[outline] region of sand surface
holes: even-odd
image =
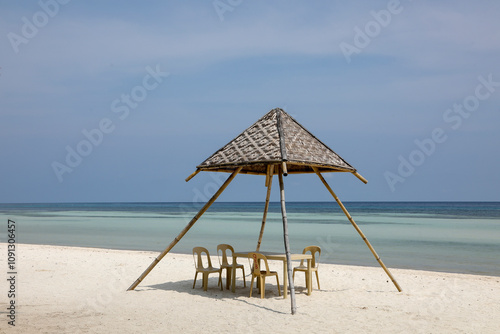
[[[216,275],[211,276],[206,293],[201,287],[201,277],[193,290],[194,267],[192,255],[168,254],[134,291],[126,291],[159,253],[153,252],[129,251],[17,244],[16,311],[15,327],[9,326],[7,314],[9,284],[5,278],[0,281],[0,333],[255,333],[259,332],[284,333],[498,333],[500,326],[500,278],[483,276],[390,269],[404,291],[399,293],[380,267],[363,267],[320,264],[320,276],[321,290],[314,289],[311,296],[306,295],[304,276],[297,274],[296,285],[297,315],[290,315],[290,300],[278,296],[274,279],[270,278],[266,283],[266,299],[260,299],[256,288],[252,298],[248,297],[250,279],[247,275],[247,288],[243,287],[241,272],[237,273],[237,293],[218,289]],[[278,271],[282,281],[282,262],[270,262],[271,269]],[[7,257],[2,255],[2,270],[7,277]],[[0,244],[0,254],[7,254],[7,244]],[[247,260],[238,261],[246,265],[246,275],[250,274]],[[214,250],[212,256],[214,264],[218,263]]]

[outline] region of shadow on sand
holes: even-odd
[[[193,287],[193,280],[185,280],[158,284],[140,287],[135,290],[139,292],[142,291],[155,290],[174,291],[180,293],[185,293],[206,298],[221,299],[230,299],[259,308],[281,314],[287,314],[287,312],[283,312],[268,308],[251,301],[256,301],[260,300],[260,295],[254,283],[254,288],[252,298],[249,298],[250,279],[247,276],[247,285],[245,288],[241,279],[236,281],[236,291],[234,293],[226,289],[226,282],[224,277],[222,281],[224,288],[222,291],[218,285],[218,277],[209,277],[207,288],[207,291],[204,291],[202,285],[202,279],[198,277],[194,290]],[[289,299],[285,299],[277,294],[277,285],[270,282],[266,282],[266,286],[265,299],[269,298],[289,302]],[[305,288],[296,289],[296,293],[306,293]],[[280,288],[283,289],[283,288],[280,284]]]

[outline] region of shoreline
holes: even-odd
[[[346,333],[396,332],[425,333],[429,332],[452,333],[472,332],[496,333],[500,323],[500,281],[498,277],[402,269],[389,269],[404,291],[398,292],[382,268],[326,264],[320,264],[319,272],[321,291],[313,281],[313,292],[311,296],[306,295],[303,275],[297,274],[295,280],[298,312],[293,317],[290,313],[290,300],[278,296],[275,281],[270,278],[266,283],[265,299],[257,298],[256,288],[252,298],[248,297],[250,280],[248,262],[238,261],[245,265],[247,288],[243,287],[241,272],[237,273],[236,293],[217,288],[217,275],[210,275],[207,292],[202,290],[200,276],[193,290],[194,267],[192,255],[169,253],[133,291],[125,291],[150,264],[159,253],[146,251],[24,244],[16,244],[18,274],[16,302],[18,309],[15,327],[8,326],[5,310],[0,320],[0,331],[7,328],[24,333],[53,332],[71,333],[80,332],[133,333],[140,331],[149,333],[200,332],[232,333],[241,331],[258,332],[263,326],[275,333],[311,332],[316,333]],[[277,270],[281,278],[282,270],[278,262],[270,262],[271,270]],[[1,281],[0,294],[8,290],[6,279]],[[0,253],[6,254],[8,244],[0,242]],[[211,254],[214,266],[218,263],[216,254]],[[4,311],[7,305],[2,298],[0,308]]]
[[[362,204],[354,204],[350,211],[387,267],[394,268],[494,276],[500,276],[500,260],[494,254],[500,254],[499,238],[500,206],[496,204],[473,204],[464,206],[455,204],[423,205],[411,202],[403,205],[387,204]],[[13,219],[19,226],[17,241],[22,243],[153,251],[160,253],[185,226],[193,216],[181,206],[173,204],[119,204],[40,205],[31,209],[5,210],[0,215],[4,220]],[[288,208],[290,212],[289,237],[292,252],[301,252],[304,247],[315,244],[322,248],[321,263],[327,263],[374,267],[378,268],[379,264],[344,215],[331,207],[331,203],[311,203],[303,204],[292,202]],[[190,255],[194,246],[206,246],[211,252],[215,252],[215,245],[222,243],[237,245],[240,250],[255,249],[262,218],[262,203],[253,205],[222,202],[212,205],[213,212],[207,212],[182,240],[172,250],[178,253]],[[262,249],[268,251],[283,251],[283,235],[280,214],[276,212],[268,214]],[[457,214],[456,218],[446,218],[450,213]]]
[[[499,274],[488,273],[472,272],[451,271],[443,270],[434,270],[423,268],[417,268],[394,266],[389,266],[384,262],[389,270],[395,269],[402,270],[421,271],[425,272],[440,273],[449,274],[470,275],[475,276],[496,277],[500,277]],[[20,245],[45,246],[58,247],[79,248],[86,249],[94,249],[103,250],[131,252],[147,252],[154,253],[158,255],[163,251],[161,250],[156,251],[152,250],[133,249],[117,248],[108,248],[88,246],[60,245],[55,245],[32,243],[20,243],[16,245]],[[368,268],[379,268],[383,270],[373,257],[373,265],[369,264],[358,264],[327,262],[320,262],[324,265],[327,264],[339,266],[355,267]],[[168,254],[185,255],[192,256],[191,253],[176,252],[175,250],[168,253]],[[216,254],[212,254],[212,250],[209,250],[214,258],[216,258]],[[5,243],[0,242],[0,245]]]

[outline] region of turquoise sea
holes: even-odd
[[[345,206],[387,266],[391,268],[405,268],[490,275],[500,276],[500,202],[346,202]],[[7,242],[7,219],[16,221],[16,243],[22,243],[107,248],[117,249],[162,251],[172,241],[204,204],[200,203],[54,203],[48,204],[0,204],[0,219],[2,223],[0,230],[0,242]],[[293,252],[300,252],[306,246],[316,244],[322,247],[321,262],[369,266],[379,265],[365,244],[335,202],[287,202],[290,244]],[[264,203],[220,203],[216,202],[198,221],[178,244],[173,248],[172,252],[190,254],[193,246],[205,246],[215,257],[217,243],[231,243],[237,251],[255,249],[261,225]],[[280,204],[271,202],[261,250],[268,251],[283,251],[284,247]]]

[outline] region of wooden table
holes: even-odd
[[[288,277],[287,266],[286,253],[271,252],[267,252],[261,251],[257,253],[265,255],[268,260],[275,260],[283,262],[283,297],[286,298],[288,293],[287,291],[288,285],[287,286]],[[307,260],[307,266],[309,270],[309,275],[306,275],[306,284],[308,292],[308,295],[311,295],[312,289],[312,279],[311,266],[312,254],[290,254],[291,259],[292,261],[301,260]],[[246,251],[242,252],[233,252],[233,264],[235,264],[238,257],[243,258],[248,258],[248,254],[256,251]],[[235,292],[235,271],[236,269],[233,265],[231,281],[232,285],[232,292]]]

